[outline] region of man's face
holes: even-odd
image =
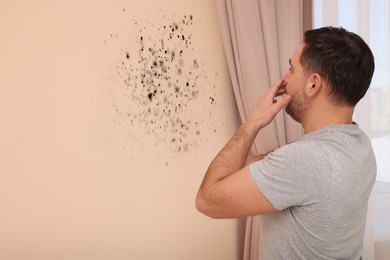
[[[291,100],[285,109],[288,114],[297,122],[301,123],[302,117],[305,112],[309,106],[309,101],[306,96],[305,91],[306,77],[305,77],[303,68],[300,62],[300,59],[303,48],[303,44],[299,47],[298,47],[293,56],[289,61],[290,67],[287,73],[283,76],[283,80],[287,83],[285,89],[286,93],[291,96]]]

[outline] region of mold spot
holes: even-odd
[[[199,65],[197,60],[193,60],[193,65],[195,69],[199,68]]]
[[[112,111],[112,121],[123,126],[133,142],[148,139],[154,139],[153,147],[160,147],[176,152],[187,152],[198,143],[202,133],[207,131],[212,132],[215,128],[207,117],[211,115],[215,101],[215,94],[209,77],[210,71],[204,68],[204,61],[195,55],[194,48],[188,48],[192,43],[192,30],[191,26],[194,21],[193,15],[184,15],[179,18],[164,16],[159,20],[164,22],[160,24],[144,19],[133,19],[131,33],[126,32],[122,34],[110,33],[105,41],[105,48],[111,48],[110,56],[113,60],[110,71],[111,84],[108,91],[111,103],[109,106]],[[119,55],[113,57],[112,53],[120,53]]]

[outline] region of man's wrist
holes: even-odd
[[[261,128],[253,122],[249,120],[246,120],[241,126],[239,130],[246,138],[248,142],[253,143],[254,140]]]
[[[255,137],[261,129],[262,127],[261,125],[255,122],[250,119],[248,119],[242,124],[241,129],[242,127],[244,132],[245,131],[249,136],[253,136]]]

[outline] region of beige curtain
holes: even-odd
[[[246,120],[249,113],[256,103],[259,96],[268,90],[270,86],[281,78],[288,68],[288,61],[301,42],[304,29],[311,27],[311,2],[303,0],[217,0],[223,39],[227,60],[238,108],[242,121]],[[252,150],[253,154],[262,154],[273,150],[287,143],[295,141],[302,133],[302,127],[282,111],[271,124],[261,130],[254,143]],[[251,217],[246,220],[243,260],[259,259],[259,242],[260,236],[259,217]]]

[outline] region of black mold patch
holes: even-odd
[[[110,33],[104,43],[107,48],[115,48],[115,53],[121,52],[113,58],[111,69],[110,99],[113,121],[126,122],[129,134],[134,137],[132,141],[141,141],[147,137],[153,137],[156,146],[161,145],[175,152],[185,152],[195,145],[205,129],[210,125],[210,131],[214,131],[213,124],[205,121],[211,114],[216,102],[215,86],[209,83],[208,76],[209,72],[201,66],[205,65],[195,55],[195,51],[192,45],[193,36],[191,28],[195,18],[190,14],[177,19],[171,18],[163,24],[155,24],[151,21],[139,19],[133,21],[130,33],[122,35]],[[198,111],[199,104],[204,111]]]

